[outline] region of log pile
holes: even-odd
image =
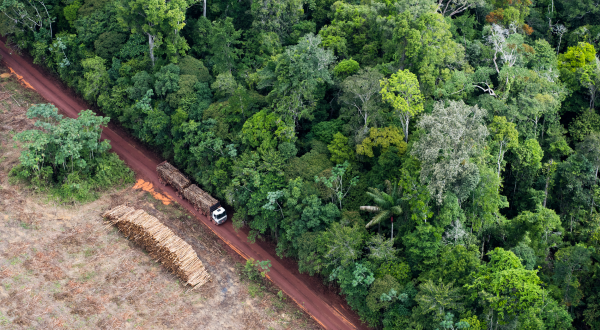
[[[157,166],[157,171],[159,178],[164,185],[165,182],[173,186],[180,194],[186,188],[190,185],[191,181],[182,174],[179,170],[169,163],[165,161]]]
[[[129,239],[145,248],[149,253],[152,258],[161,263],[170,271],[177,275],[186,285],[190,285],[194,288],[201,286],[210,280],[210,276],[190,245],[177,236],[167,227],[154,217],[148,214],[143,210],[137,210],[126,205],[120,205],[107,211],[102,215],[110,224],[114,225]]]

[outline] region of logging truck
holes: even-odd
[[[195,209],[204,215],[209,217],[213,223],[219,225],[223,223],[227,220],[227,214],[225,210],[220,204],[220,202],[211,196],[196,185],[191,183],[191,181],[182,174],[179,170],[169,163],[165,161],[157,166],[157,171],[161,184],[168,184],[174,187],[177,191],[177,195],[186,199],[193,205]]]

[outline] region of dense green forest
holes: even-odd
[[[600,85],[600,6],[593,0],[233,0],[198,2],[185,0],[2,0],[0,30],[13,49],[27,51],[37,64],[47,67],[104,113],[175,164],[208,191],[235,208],[234,226],[250,228],[252,239],[274,240],[279,255],[297,258],[300,271],[336,284],[351,306],[369,326],[380,329],[600,329],[600,183],[600,117],[597,102]]]

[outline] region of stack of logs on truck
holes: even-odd
[[[177,195],[186,199],[193,205],[195,209],[211,219],[215,224],[222,224],[227,218],[225,210],[221,207],[220,202],[211,196],[196,185],[191,183],[189,179],[182,174],[179,170],[169,163],[165,161],[157,166],[157,171],[161,184],[168,184],[175,188],[177,192]]]

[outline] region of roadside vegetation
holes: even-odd
[[[35,124],[36,128],[17,133],[13,139],[21,143],[23,150],[19,158],[20,164],[11,169],[11,175],[15,178],[26,182],[32,187],[59,199],[64,202],[76,201],[81,202],[87,202],[98,198],[100,191],[117,186],[123,186],[134,182],[134,174],[115,153],[110,153],[110,142],[106,140],[100,141],[102,127],[108,123],[109,118],[97,116],[90,110],[81,111],[77,119],[65,118],[59,114],[57,108],[51,104],[34,104],[27,111],[27,118],[36,120]]]
[[[600,96],[600,9],[596,1],[578,0],[346,0],[230,0],[201,2],[192,0],[41,0],[37,1],[3,0],[0,6],[0,31],[14,50],[27,53],[134,136],[156,150],[210,194],[235,209],[234,225],[249,230],[251,239],[272,241],[279,255],[297,259],[299,271],[317,277],[338,290],[366,324],[377,329],[600,329],[600,116],[598,100]],[[13,174],[41,187],[54,187],[63,198],[77,199],[73,184],[91,191],[107,183],[128,182],[118,171],[101,167],[112,159],[88,152],[104,149],[101,143],[83,147],[80,157],[26,158]],[[82,114],[96,124],[73,121],[78,130],[103,123],[106,119]],[[22,136],[30,155],[36,155],[35,143]],[[56,128],[62,124],[50,115],[49,119]]]

